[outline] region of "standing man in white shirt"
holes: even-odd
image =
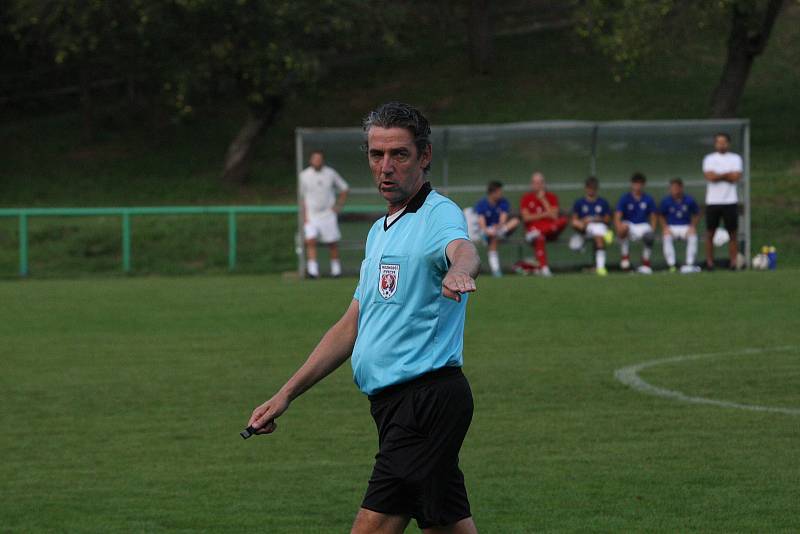
[[[737,237],[738,221],[738,199],[737,184],[742,175],[743,165],[741,155],[729,152],[730,144],[730,136],[726,133],[716,133],[714,140],[715,152],[709,154],[704,158],[702,168],[707,183],[706,200],[706,228],[707,232],[705,245],[706,259],[706,268],[710,270],[714,268],[713,249],[713,236],[721,221],[729,235],[729,247],[730,269],[735,270],[737,265],[738,247]]]
[[[331,274],[335,278],[341,275],[342,270],[338,247],[341,236],[338,224],[338,215],[345,202],[349,188],[347,182],[332,168],[325,165],[323,152],[315,149],[310,155],[309,161],[310,165],[299,174],[301,206],[304,224],[304,234],[307,261],[306,268],[307,275],[312,278],[318,278],[320,274],[317,258],[317,242],[328,245],[330,250]]]

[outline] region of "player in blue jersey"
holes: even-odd
[[[673,178],[670,182],[670,194],[663,198],[659,207],[659,217],[662,229],[663,248],[664,256],[671,272],[676,271],[676,254],[674,242],[675,239],[686,241],[686,262],[681,268],[681,273],[692,273],[701,270],[694,264],[698,247],[698,238],[696,228],[699,217],[699,207],[694,199],[689,195],[684,193],[683,181],[679,178]]]
[[[469,384],[461,371],[465,312],[469,293],[475,290],[480,263],[476,248],[468,238],[465,219],[459,206],[432,189],[426,178],[432,158],[429,121],[417,110],[406,104],[388,102],[369,114],[364,123],[368,161],[377,189],[388,204],[388,213],[375,222],[369,233],[358,285],[346,313],[324,336],[303,365],[274,396],[253,411],[249,423],[262,435],[275,431],[275,420],[288,409],[289,403],[351,357],[355,384],[368,396],[379,436],[379,450],[364,500],[353,525],[351,533],[402,533],[412,517],[424,532],[476,533],[458,460],[460,448],[472,418],[473,402]]]
[[[487,188],[487,196],[476,203],[473,210],[477,218],[481,238],[486,241],[488,249],[487,255],[491,271],[494,276],[502,276],[501,267],[497,250],[498,243],[503,240],[519,226],[519,218],[510,216],[510,207],[508,201],[503,196],[503,184],[498,181],[491,181]]]
[[[579,250],[583,247],[584,238],[592,239],[595,250],[596,273],[601,276],[607,275],[605,245],[613,239],[613,234],[608,227],[611,217],[611,210],[607,201],[603,198],[598,196],[599,183],[597,177],[591,176],[585,180],[585,196],[575,201],[572,212],[571,225],[576,232],[570,240],[570,249]]]
[[[646,177],[641,172],[635,172],[631,178],[631,190],[619,199],[614,216],[616,231],[620,241],[622,257],[620,267],[624,270],[630,269],[630,241],[643,241],[642,264],[637,271],[643,274],[652,274],[650,259],[655,236],[654,234],[657,220],[657,209],[654,199],[648,194],[644,192]]]

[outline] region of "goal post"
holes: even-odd
[[[537,170],[545,175],[549,189],[559,196],[561,210],[568,214],[575,199],[583,195],[583,181],[589,175],[596,175],[600,181],[600,194],[614,207],[618,199],[628,188],[630,175],[638,170],[647,176],[646,190],[659,202],[667,193],[669,179],[682,177],[688,193],[703,207],[705,198],[705,182],[702,171],[702,158],[713,150],[714,134],[721,132],[731,136],[731,151],[742,154],[744,162],[743,176],[739,183],[740,210],[739,241],[748,266],[752,255],[750,235],[750,123],[744,119],[715,120],[591,121],[542,121],[499,124],[445,125],[432,127],[433,162],[429,178],[435,188],[455,201],[462,209],[473,206],[484,194],[489,180],[500,180],[513,211],[519,212],[519,199],[529,188],[530,175]],[[296,133],[296,161],[298,174],[306,166],[311,150],[323,150],[327,164],[335,169],[351,184],[347,205],[341,219],[343,264],[347,273],[358,273],[368,228],[386,209],[373,183],[363,149],[364,137],[361,128],[297,128]],[[566,246],[571,230],[567,229],[557,241],[548,245],[551,266],[556,270],[578,269],[591,264],[590,254],[573,252]],[[501,247],[501,260],[505,269],[522,256],[532,255],[519,230],[509,244]],[[303,276],[302,220],[298,219],[298,271]],[[609,249],[609,265],[619,260],[619,248],[615,242]],[[663,261],[659,243],[653,250],[655,266]],[[698,227],[703,234],[704,221],[702,217]]]

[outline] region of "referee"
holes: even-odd
[[[351,357],[355,384],[368,396],[379,436],[379,449],[363,502],[354,522],[351,533],[402,533],[412,517],[424,532],[475,533],[462,472],[458,466],[458,454],[472,418],[473,402],[469,385],[461,370],[467,293],[475,291],[480,258],[469,240],[465,220],[457,205],[432,189],[426,178],[432,159],[429,121],[411,105],[390,102],[369,113],[363,123],[368,161],[377,189],[388,204],[388,213],[374,224],[369,232],[359,282],[347,311],[325,335],[302,366],[273,397],[254,410],[248,423],[261,435],[276,431],[275,420],[287,410],[291,402]]]

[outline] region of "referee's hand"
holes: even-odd
[[[442,295],[457,302],[461,302],[461,295],[464,293],[477,291],[475,281],[468,273],[461,271],[456,271],[451,269],[444,278],[442,284]]]
[[[287,410],[289,406],[289,400],[285,395],[278,393],[270,399],[259,406],[253,411],[247,425],[252,427],[256,430],[256,434],[269,434],[275,431],[277,427],[275,420]]]

